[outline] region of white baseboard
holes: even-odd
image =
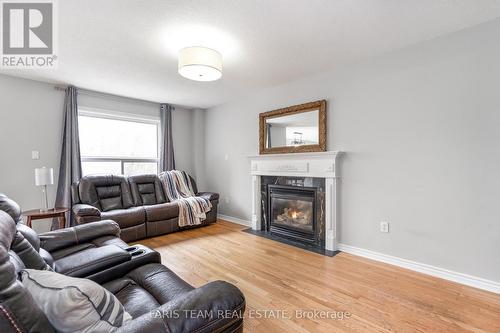
[[[226,221],[242,225],[246,226],[251,227],[251,222],[238,218],[221,214],[218,214],[218,218]]]
[[[393,265],[433,276],[462,284],[484,290],[500,294],[500,283],[482,278],[441,268],[401,258],[393,256],[340,243],[338,246],[338,250],[355,255]],[[234,217],[221,214],[218,214],[218,218],[230,222],[250,227],[252,222]]]
[[[337,248],[341,251],[370,259],[390,264],[411,270],[430,275],[476,288],[496,293],[500,293],[500,283],[482,278],[461,273],[452,271],[445,269],[392,256],[373,251],[360,248],[344,244],[339,244]]]

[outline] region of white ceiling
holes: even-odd
[[[151,0],[147,1],[127,0],[59,0],[59,66],[57,70],[30,71],[2,70],[6,74],[63,84],[70,83],[80,87],[120,95],[187,106],[204,108],[219,104],[254,90],[322,72],[339,66],[497,18],[500,14],[500,1],[494,0]],[[215,82],[192,82],[177,75],[177,52],[181,47],[201,45],[217,49],[224,57],[223,79]]]

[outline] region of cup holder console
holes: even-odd
[[[138,250],[138,247],[136,246],[132,246],[125,249],[127,252],[134,252]]]
[[[136,257],[141,255],[145,253],[146,253],[146,251],[145,249],[138,246],[132,246],[125,249],[125,250],[130,253],[132,257]]]
[[[146,251],[143,249],[138,249],[138,250],[131,253],[131,254],[133,257],[141,255],[145,253]]]

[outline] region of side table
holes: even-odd
[[[54,208],[44,211],[37,209],[22,212],[22,215],[27,217],[27,223],[28,227],[32,228],[32,221],[34,220],[52,218],[57,217],[59,222],[59,229],[64,228],[66,224],[66,220],[65,215],[69,210],[69,208],[63,207]]]

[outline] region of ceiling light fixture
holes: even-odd
[[[188,79],[198,81],[214,81],[220,79],[222,75],[222,55],[218,52],[209,48],[198,46],[188,47],[184,48],[179,51],[178,67],[178,71],[180,75]]]

